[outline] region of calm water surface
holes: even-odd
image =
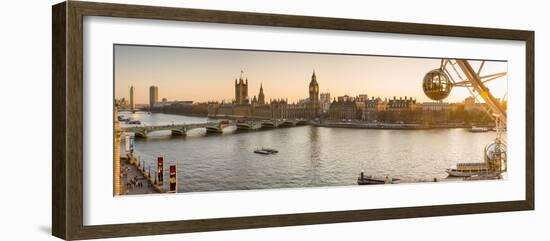
[[[189,132],[187,137],[171,137],[169,131],[150,133],[146,139],[136,139],[135,154],[151,168],[151,174],[156,172],[156,156],[163,155],[165,162],[165,177],[168,176],[168,165],[177,164],[179,192],[305,187],[356,185],[357,175],[362,170],[368,175],[400,177],[407,179],[430,179],[447,177],[445,169],[458,162],[483,162],[483,148],[495,138],[495,132],[471,133],[464,129],[408,130],[387,130],[331,128],[306,126],[247,132],[241,132],[232,127],[225,128],[223,134],[206,136],[205,129],[196,129]],[[120,114],[139,120],[146,125],[156,125],[190,123],[203,123],[211,120],[201,117],[191,117],[176,115],[120,112]],[[263,147],[279,149],[279,154],[265,156],[253,153],[254,149]]]

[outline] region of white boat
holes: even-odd
[[[462,177],[469,177],[486,173],[490,172],[489,171],[488,165],[485,163],[459,163],[445,170],[449,174],[449,176]]]
[[[475,133],[482,132],[486,132],[490,131],[490,129],[485,127],[480,127],[472,126],[470,130],[469,128],[469,131]]]

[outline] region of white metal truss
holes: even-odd
[[[449,78],[452,83],[453,87],[462,87],[466,88],[477,103],[484,101],[487,104],[481,106],[487,114],[495,121],[496,125],[497,139],[498,139],[504,142],[501,137],[501,133],[506,127],[506,112],[503,107],[491,93],[485,84],[490,81],[506,76],[507,72],[502,72],[480,76],[486,61],[482,61],[477,71],[473,69],[467,60],[442,59],[440,68]],[[506,95],[502,98],[506,98]]]
[[[486,61],[482,61],[477,72],[473,72],[467,60],[442,59],[441,64],[441,68],[448,76],[452,83],[453,87],[465,87],[478,103],[483,101],[488,105],[484,105],[484,108],[492,118],[499,118],[502,122],[506,123],[506,114],[500,103],[496,100],[485,86],[487,82],[506,76],[507,72],[502,72],[481,76],[480,75]]]

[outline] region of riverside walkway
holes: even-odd
[[[133,159],[133,163],[137,163],[134,157],[130,156],[130,159],[126,157],[121,158],[121,177],[123,189],[123,195],[147,194],[156,193],[163,193],[165,192],[161,187],[154,185],[153,181],[149,178],[148,173],[144,173],[137,165],[131,164],[129,160]]]

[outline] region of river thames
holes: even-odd
[[[415,180],[424,180],[443,179],[447,177],[445,169],[454,164],[461,162],[483,162],[483,148],[495,138],[495,132],[472,133],[465,129],[387,130],[380,129],[354,129],[307,126],[243,132],[227,126],[223,134],[206,136],[205,129],[190,130],[185,137],[170,137],[170,131],[161,131],[150,133],[147,138],[136,138],[134,155],[145,162],[146,173],[150,166],[151,173],[156,173],[156,158],[160,155],[164,156],[165,184],[168,185],[168,165],[177,164],[178,192],[261,189],[357,185],[357,178],[360,172],[364,171],[366,175],[385,176]],[[206,118],[143,112],[132,113],[122,111],[119,115],[141,121],[143,125],[156,125],[202,123],[210,121]],[[272,155],[255,155],[254,150],[261,147],[278,149],[279,153]],[[124,151],[124,141],[120,148]],[[128,126],[121,122],[121,127]]]

